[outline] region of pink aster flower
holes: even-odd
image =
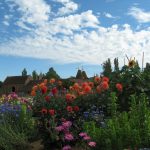
[[[62,126],[58,126],[54,129],[59,132],[60,132],[64,130],[64,127]]]
[[[71,127],[72,123],[71,121],[65,121],[67,122],[63,122],[63,124],[62,124],[64,128],[68,128]]]
[[[95,147],[96,146],[96,142],[92,142],[92,141],[87,144],[91,147]]]
[[[69,145],[65,145],[67,146],[64,146],[62,150],[71,150],[71,146]]]
[[[89,136],[84,136],[83,139],[86,140],[90,140],[92,138]]]
[[[66,135],[65,133],[65,140],[70,141],[72,141],[74,138],[72,134],[71,133],[67,133]]]
[[[78,135],[81,137],[84,137],[88,135],[86,134],[88,133],[82,132]]]

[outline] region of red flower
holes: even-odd
[[[52,90],[52,94],[55,95],[59,92],[58,91],[56,87],[55,86]]]
[[[42,107],[41,113],[43,114],[47,114],[47,109],[43,108]]]
[[[55,115],[55,110],[54,109],[50,109],[49,112],[50,115],[53,116]]]
[[[123,88],[122,84],[118,83],[116,85],[117,90],[121,92],[123,89]]]
[[[94,83],[92,82],[90,82],[88,83],[91,88],[95,87],[94,86]]]
[[[68,112],[72,112],[73,110],[72,106],[67,106],[67,110]]]
[[[102,80],[103,81],[109,82],[109,78],[107,77],[103,77]]]
[[[79,107],[78,106],[74,106],[73,109],[75,112],[79,111]]]
[[[98,83],[99,81],[100,83],[101,78],[97,76],[94,78],[94,82]]]
[[[45,86],[43,86],[41,90],[43,95],[44,94],[47,92],[47,87]]]
[[[66,101],[69,102],[73,102],[76,97],[75,96],[75,95],[69,93],[67,94],[66,95]]]
[[[50,100],[50,96],[46,96],[45,99],[48,103]]]
[[[84,91],[85,93],[89,93],[91,91],[91,87],[88,85],[84,87]]]
[[[109,87],[108,82],[104,81],[103,83],[102,81],[102,88],[103,90],[107,90]]]

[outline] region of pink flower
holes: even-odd
[[[88,145],[92,147],[95,147],[96,146],[96,142],[89,142]]]
[[[68,128],[71,127],[72,123],[71,121],[65,121],[67,122],[63,122],[63,124],[62,124],[64,128]]]
[[[89,136],[84,136],[83,139],[86,140],[90,140],[92,138]]]
[[[64,146],[62,150],[71,150],[71,146],[69,145],[65,145],[67,146]]]
[[[58,126],[54,129],[59,132],[64,130],[64,127],[62,126]]]
[[[65,133],[65,140],[70,141],[72,141],[74,138],[72,134],[71,133],[67,133],[66,135]]]
[[[88,135],[86,134],[88,133],[82,132],[78,135],[81,137],[84,137]]]

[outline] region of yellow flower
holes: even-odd
[[[130,60],[128,64],[128,68],[129,66],[130,68],[135,66],[136,63],[135,60]]]

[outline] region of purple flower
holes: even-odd
[[[84,136],[83,139],[86,140],[90,140],[92,138],[89,136]]]
[[[81,137],[84,137],[88,135],[86,134],[88,133],[82,132],[78,135]]]
[[[54,129],[59,132],[64,130],[64,127],[62,126],[58,126]]]
[[[72,122],[70,121],[65,121],[67,122],[63,122],[63,124],[62,124],[64,128],[68,128],[72,126]]]
[[[71,150],[71,146],[69,145],[65,145],[67,146],[64,146],[62,150]]]
[[[95,147],[96,146],[96,142],[90,142],[87,144],[91,147]]]
[[[74,138],[72,134],[70,133],[66,133],[65,136],[65,140],[70,141],[72,141]]]

